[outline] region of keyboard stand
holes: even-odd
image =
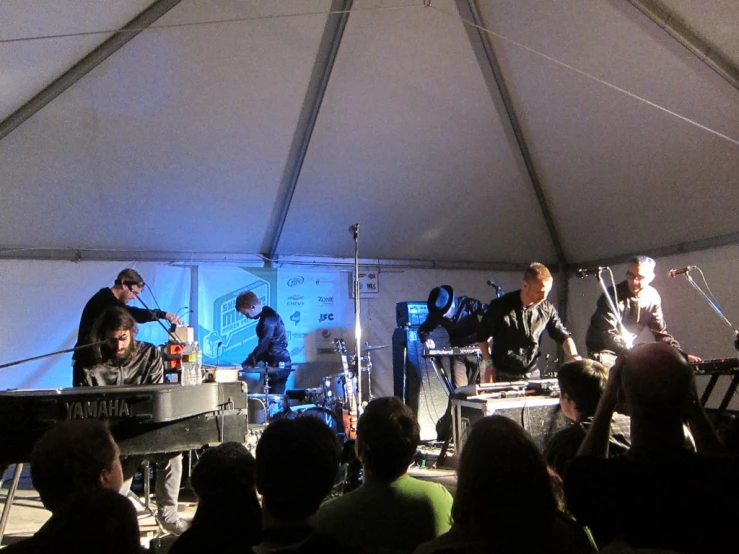
[[[0,522],[0,543],[2,542],[12,506],[18,486],[23,468],[23,463],[16,463],[14,469],[14,471],[10,487],[9,487]],[[0,486],[2,485],[3,479],[3,475],[0,475]],[[4,473],[8,466],[2,468]]]

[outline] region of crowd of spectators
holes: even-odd
[[[732,502],[739,497],[735,443],[726,449],[699,402],[693,371],[678,350],[664,343],[648,343],[622,353],[610,371],[592,360],[573,361],[560,368],[561,410],[573,423],[551,439],[544,453],[539,450],[527,431],[511,419],[493,414],[473,424],[457,464],[457,488],[454,496],[443,486],[407,474],[419,444],[419,426],[412,411],[396,397],[378,398],[367,404],[357,426],[356,453],[364,474],[361,487],[336,496],[341,450],[335,434],[321,420],[308,416],[271,422],[257,444],[256,458],[242,445],[230,442],[207,450],[193,470],[190,482],[200,502],[190,528],[170,547],[173,554],[202,552],[427,554],[643,552],[714,553],[735,551]],[[142,552],[133,504],[118,493],[123,480],[117,445],[104,423],[83,420],[63,423],[50,430],[35,446],[31,465],[33,483],[53,517],[32,538],[7,547],[8,554],[44,552]],[[727,425],[726,438],[736,437],[736,425]]]

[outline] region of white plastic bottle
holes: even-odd
[[[181,362],[180,385],[187,386],[192,384],[192,367],[194,363],[192,360],[192,344],[184,344],[181,356]]]
[[[191,356],[191,360],[194,356],[194,360],[192,363],[192,368],[191,385],[198,385],[202,384],[202,352],[197,341],[192,342]]]

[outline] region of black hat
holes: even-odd
[[[427,303],[429,314],[444,315],[449,310],[453,303],[454,299],[454,292],[451,286],[445,285],[441,285],[443,286],[434,288],[430,293]]]

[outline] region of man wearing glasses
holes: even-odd
[[[613,287],[607,289],[619,312],[623,325],[623,329],[619,328],[617,318],[612,312],[605,296],[601,295],[586,334],[586,344],[589,357],[598,361],[608,368],[613,366],[618,355],[632,346],[634,341],[645,328],[649,329],[656,341],[666,343],[680,350],[680,345],[676,339],[668,333],[661,306],[661,296],[650,284],[655,276],[655,261],[647,256],[637,256],[631,260],[627,268],[626,280],[616,285],[616,299]],[[688,362],[700,361],[698,357],[687,354]]]
[[[120,272],[116,278],[112,287],[105,287],[101,289],[86,303],[81,316],[76,347],[91,343],[90,335],[93,325],[99,316],[109,308],[116,307],[125,308],[137,324],[166,319],[169,323],[181,324],[180,318],[175,314],[156,309],[152,310],[127,306],[143,289],[145,284],[140,274],[133,269],[127,268]],[[77,351],[73,355],[73,386],[79,386],[84,378],[81,368],[82,364],[87,365],[90,349]]]

